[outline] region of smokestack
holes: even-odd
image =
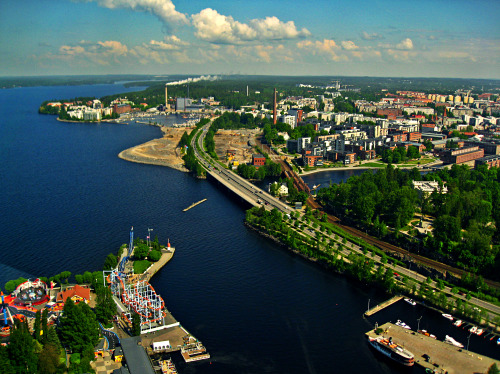
[[[171,110],[170,109],[168,101],[168,89],[166,84],[165,86],[165,110],[167,111]]]
[[[276,112],[277,106],[276,92],[276,88],[274,88],[274,96],[273,113],[273,124],[276,124],[277,116]]]

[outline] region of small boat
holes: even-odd
[[[446,335],[445,338],[444,342],[445,342],[452,345],[456,346],[463,349],[464,345],[458,342],[450,336]]]
[[[483,334],[484,330],[481,328],[477,328],[475,332],[476,335],[481,336],[479,335]]]
[[[497,340],[497,345],[500,345],[500,336]]]
[[[458,327],[460,327],[463,323],[463,321],[461,320],[456,320],[453,324]]]
[[[400,320],[397,320],[396,324],[395,322],[396,325],[406,329],[411,329],[410,326]]]
[[[404,298],[404,301],[408,303],[413,306],[417,305],[416,304],[416,302],[409,298]]]
[[[476,326],[472,326],[469,330],[469,332],[474,333],[476,333],[477,329],[477,327]]]
[[[452,316],[449,314],[442,314],[443,317],[449,319],[449,320],[453,320],[453,316]]]
[[[161,364],[162,374],[176,374],[178,373],[174,364],[171,359],[168,359],[160,362]]]

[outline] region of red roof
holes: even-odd
[[[77,285],[76,285],[74,287],[58,293],[56,300],[57,302],[62,301],[62,302],[66,302],[67,298],[71,298],[75,296],[80,297],[86,300],[90,300],[90,289]]]

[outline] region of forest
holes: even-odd
[[[482,276],[498,280],[500,276],[500,255],[498,257],[500,233],[498,226],[500,222],[500,174],[497,168],[488,169],[484,166],[474,170],[464,165],[453,165],[451,169],[445,169],[423,175],[415,168],[409,171],[400,170],[390,165],[375,173],[366,172],[359,176],[352,176],[346,183],[334,184],[320,190],[316,196],[327,210],[348,221],[352,221],[380,238],[394,237],[409,241],[411,251],[419,251],[427,256]],[[416,211],[433,218],[433,231],[424,236],[409,226],[410,221],[414,220]],[[429,195],[423,193],[421,197],[411,185],[414,180],[438,181],[440,188]],[[403,230],[408,230],[409,235],[405,237],[400,234]],[[447,187],[447,193],[441,193],[443,187]]]

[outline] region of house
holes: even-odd
[[[91,298],[90,293],[90,289],[79,285],[75,285],[74,287],[70,288],[58,293],[56,298],[56,302],[60,302],[65,303],[68,298],[72,299],[75,304],[83,301],[88,304]]]
[[[259,167],[265,165],[266,157],[260,154],[253,154],[252,157],[252,165],[258,168]]]

